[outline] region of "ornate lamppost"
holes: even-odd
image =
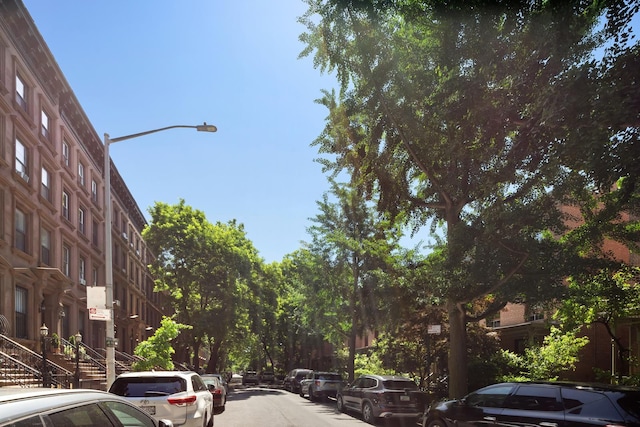
[[[46,345],[48,333],[48,328],[44,322],[40,329],[41,344],[42,354],[42,382],[43,388],[50,388],[49,370],[48,365],[46,349]]]
[[[79,331],[74,335],[75,343],[75,349],[76,363],[74,379],[74,388],[80,388],[80,370],[79,366],[80,354],[80,345],[82,341],[82,336]]]

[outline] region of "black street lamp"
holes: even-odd
[[[82,336],[79,331],[74,335],[75,341],[75,349],[76,363],[74,379],[74,388],[79,388],[80,386],[80,370],[79,366],[80,352],[80,344],[82,340]]]
[[[46,349],[46,345],[48,333],[48,329],[44,322],[40,329],[41,342],[42,356],[42,362],[43,360],[42,369],[42,382],[43,388],[50,388],[49,373],[47,358]]]

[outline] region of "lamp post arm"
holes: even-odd
[[[176,128],[193,128],[199,131],[212,132],[216,132],[217,128],[213,125],[209,125],[205,122],[201,125],[174,125],[133,134],[119,137],[115,138],[111,138],[105,133],[105,141],[108,141],[108,143],[114,143],[129,139],[131,139],[166,130]]]

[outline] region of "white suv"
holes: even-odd
[[[170,419],[175,425],[199,427],[205,425],[209,427],[214,426],[213,398],[203,380],[197,373],[189,371],[150,371],[146,372],[130,372],[119,375],[110,387],[109,392],[123,397],[151,415],[157,419]]]

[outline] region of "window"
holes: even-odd
[[[502,407],[505,400],[514,388],[514,386],[505,384],[505,385],[490,386],[479,390],[467,396],[466,402],[469,406],[488,407]]]
[[[27,230],[27,218],[25,213],[21,209],[16,209],[15,214],[15,247],[23,252],[27,252],[28,235]]]
[[[51,191],[50,174],[48,170],[43,166],[41,169],[41,197],[50,202],[51,202]]]
[[[69,213],[70,198],[68,193],[65,189],[62,194],[62,213],[63,217],[67,220],[70,220],[70,211]]]
[[[28,93],[28,88],[24,81],[20,75],[21,74],[16,74],[16,101],[19,106],[26,112],[28,111],[27,99]]]
[[[86,261],[84,257],[80,257],[79,260],[79,271],[78,269],[79,275],[79,283],[86,286]]]
[[[540,411],[563,411],[563,406],[558,399],[558,387],[532,386],[520,386],[516,393],[505,400],[504,408],[523,410]]]
[[[16,138],[15,145],[15,156],[16,162],[15,167],[16,171],[24,180],[28,182],[29,178],[28,159],[28,151],[24,144],[19,140],[21,139]]]
[[[98,222],[94,220],[93,222],[92,220],[92,241],[93,245],[98,246],[99,242],[99,237],[98,239],[99,233],[99,227]]]
[[[95,403],[79,406],[49,414],[48,417],[54,426],[106,426],[113,425],[107,414]]]
[[[50,261],[51,261],[50,257],[51,253],[50,254],[51,242],[51,234],[49,230],[42,228],[40,237],[41,255],[41,263],[46,265],[50,265]]]
[[[98,270],[95,266],[94,268],[93,266],[92,271],[93,283],[92,281],[93,286],[97,286],[98,284]]]
[[[130,406],[120,402],[111,401],[107,401],[103,404],[108,407],[119,421],[125,426],[146,427],[153,427],[154,423],[150,418],[140,411]]]
[[[83,207],[78,208],[78,226],[79,230],[82,234],[86,234],[85,219],[85,211]]]
[[[91,198],[93,203],[96,204],[98,203],[98,193],[97,182],[94,180],[92,180],[91,185]]]
[[[64,244],[62,254],[62,268],[63,274],[65,274],[68,278],[70,275],[70,259],[71,257],[70,252],[70,248]]]
[[[68,142],[65,139],[62,144],[62,155],[65,166],[69,167],[70,165],[70,150]]]
[[[42,110],[41,111],[41,133],[46,139],[50,139],[50,132],[49,128],[50,124],[50,120],[48,115],[44,109]]]
[[[27,322],[28,318],[27,314],[28,291],[21,287],[16,287],[15,292],[15,334],[17,338],[27,338]]]
[[[79,162],[78,163],[78,180],[79,184],[83,187],[85,187],[85,168],[83,163]]]

